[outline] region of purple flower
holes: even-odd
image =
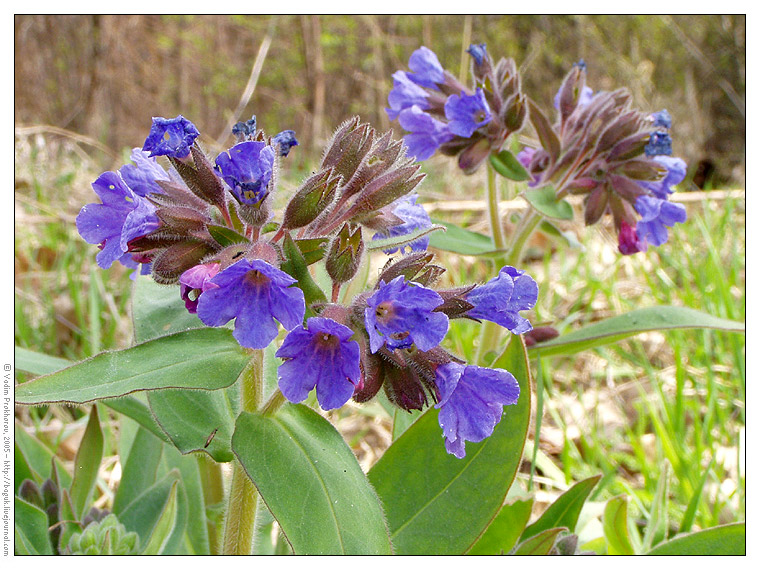
[[[524,168],[529,169],[533,158],[536,152],[536,149],[531,147],[524,147],[517,153],[516,157],[520,163]]]
[[[295,132],[292,130],[284,130],[273,137],[273,141],[278,148],[279,154],[282,157],[286,157],[293,146],[298,146],[298,142],[295,136]]]
[[[405,235],[417,230],[431,227],[431,220],[424,207],[416,203],[418,197],[415,193],[399,199],[391,205],[393,214],[404,220],[402,224],[390,228],[385,232],[376,233],[372,239],[374,240]],[[382,251],[389,255],[398,251],[405,254],[405,250],[408,246],[409,252],[416,251],[425,251],[429,244],[429,235],[425,235],[410,243],[396,248],[384,250]]]
[[[665,108],[661,111],[653,113],[650,117],[653,122],[653,127],[662,127],[668,129],[671,127],[672,121],[671,117],[669,113]]]
[[[297,281],[289,275],[261,260],[242,259],[223,270],[209,281],[218,288],[208,288],[198,297],[197,313],[202,322],[209,326],[222,326],[235,317],[235,327],[233,335],[242,346],[257,349],[266,347],[279,334],[275,318],[289,331],[302,323],[305,310],[305,302],[303,293],[300,288],[290,286]]]
[[[678,223],[684,223],[687,217],[685,207],[681,204],[675,204],[659,198],[644,195],[637,198],[635,205],[636,210],[643,218],[636,224],[636,233],[641,241],[657,246],[661,245],[667,241],[668,236],[666,227],[671,227]]]
[[[649,142],[645,148],[645,153],[648,157],[660,155],[672,155],[672,139],[668,133],[658,131],[651,134]]]
[[[440,394],[440,400],[434,407],[439,409],[439,424],[442,428],[447,452],[461,459],[465,456],[465,441],[479,442],[490,436],[501,419],[504,405],[513,405],[517,403],[520,392],[519,385],[512,374],[502,369],[491,369],[474,366],[466,366],[454,362],[438,367],[436,373],[436,381]]]
[[[669,156],[662,155],[654,157],[654,160],[662,165],[667,171],[661,180],[653,181],[638,181],[638,184],[652,193],[658,198],[665,199],[673,192],[672,187],[682,182],[686,175],[687,165],[682,159]]]
[[[143,147],[143,151],[149,151],[151,157],[162,155],[177,158],[183,158],[189,155],[191,146],[200,133],[192,122],[191,122],[180,115],[172,119],[168,119],[154,116],[151,129]]]
[[[186,308],[190,313],[197,313],[198,300],[201,293],[210,289],[219,287],[210,281],[219,271],[220,267],[220,263],[209,263],[195,266],[185,271],[179,278],[180,288],[180,296],[184,300]]]
[[[500,270],[498,275],[490,280],[486,284],[476,287],[465,296],[466,300],[475,306],[467,312],[467,316],[494,322],[516,334],[521,334],[531,330],[532,326],[527,319],[519,315],[519,311],[528,310],[534,307],[537,301],[538,293],[538,287],[535,281],[523,271],[510,266],[505,266]]]
[[[622,220],[618,236],[619,245],[618,248],[623,255],[631,255],[647,249],[647,245],[646,240],[641,240],[638,236],[634,228],[629,225],[625,220]]]
[[[360,357],[359,344],[351,339],[353,330],[329,318],[313,317],[307,320],[306,328],[298,327],[289,332],[275,356],[286,359],[278,369],[279,387],[282,393],[290,402],[297,403],[302,402],[315,387],[319,404],[324,410],[339,408],[351,398],[360,377]]]
[[[237,144],[227,151],[220,154],[216,160],[216,167],[240,203],[252,205],[260,202],[268,195],[268,185],[271,179],[275,155],[274,148],[262,142],[254,141],[246,141]]]
[[[150,193],[164,193],[160,186],[155,182],[159,180],[166,181],[170,180],[168,173],[160,166],[155,158],[151,158],[149,153],[139,148],[133,148],[131,155],[131,160],[136,164],[126,164],[119,171],[126,184],[137,194],[141,196],[146,196]]]
[[[145,198],[135,193],[124,181],[118,172],[105,172],[91,185],[103,204],[87,204],[81,210],[76,220],[77,229],[82,237],[89,243],[99,245],[101,249],[96,258],[98,265],[105,270],[117,261],[130,268],[137,268],[138,264],[127,251],[128,243],[132,240],[146,235],[158,228],[159,221],[155,213],[155,207]]]
[[[426,47],[422,46],[411,55],[409,61],[408,65],[412,72],[408,73],[408,77],[415,83],[428,88],[438,90],[437,84],[444,82],[444,71],[435,53]]]
[[[394,85],[388,96],[388,103],[390,107],[385,109],[390,120],[395,120],[398,116],[400,112],[415,105],[424,110],[429,109],[428,94],[424,89],[409,79],[408,74],[402,71],[398,71],[393,75]]]
[[[257,122],[256,117],[254,114],[252,118],[244,122],[237,122],[232,128],[232,134],[236,136],[240,142],[248,137],[253,137],[256,132]]]
[[[407,155],[416,157],[416,161],[422,161],[431,157],[443,143],[450,141],[454,136],[448,129],[447,125],[426,113],[419,107],[415,105],[400,112],[398,118],[402,127],[411,133],[404,136],[404,140],[408,148]]]
[[[411,282],[406,282],[402,276],[398,276],[388,283],[381,281],[377,289],[367,300],[365,311],[365,324],[370,340],[370,351],[375,354],[384,344],[390,349],[409,348],[414,344],[420,351],[427,351],[437,346],[444,338],[448,329],[448,318],[443,312],[434,312],[434,309],[443,303],[441,296],[433,290]]]
[[[471,55],[475,62],[476,66],[481,66],[485,60],[488,56],[485,43],[480,44],[471,44],[466,51]]]
[[[448,97],[444,109],[446,118],[449,120],[448,128],[450,132],[468,139],[479,128],[489,123],[492,118],[483,90],[478,87],[474,95],[468,95],[464,92],[459,95],[452,95]]]

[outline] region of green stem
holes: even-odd
[[[204,496],[204,503],[206,507],[209,507],[222,504],[224,500],[224,479],[221,468],[221,465],[205,454],[198,454],[197,458]],[[210,554],[215,555],[220,554],[221,524],[218,524],[219,519],[215,519],[207,521]]]
[[[516,229],[514,234],[505,259],[506,264],[515,267],[521,264],[522,260],[524,247],[533,232],[542,220],[542,215],[531,208],[528,214],[521,220]]]
[[[496,176],[496,172],[489,162],[487,162],[487,205],[491,232],[494,243],[495,249],[500,250],[506,248],[506,242],[504,234],[498,206],[499,200],[499,194]]]
[[[233,462],[233,473],[230,491],[228,499],[222,553],[226,555],[248,555],[252,553],[253,534],[257,508],[257,492],[255,487],[238,460]],[[257,412],[262,391],[263,381],[263,350],[253,350],[251,359],[239,378],[242,411]]]

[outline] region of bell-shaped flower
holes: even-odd
[[[517,403],[520,392],[519,385],[512,374],[502,369],[491,369],[459,364],[452,362],[439,367],[436,372],[436,381],[440,395],[439,401],[434,407],[439,409],[439,424],[442,428],[447,452],[461,459],[465,456],[465,441],[479,442],[490,436],[501,419],[504,405],[513,405]]]
[[[654,156],[654,161],[658,162],[666,169],[666,173],[660,180],[652,181],[638,181],[639,185],[648,190],[656,197],[662,199],[667,199],[670,194],[673,193],[672,187],[683,181],[686,175],[687,169],[687,165],[682,159],[675,157],[663,155]]]
[[[449,131],[447,124],[434,118],[419,107],[415,105],[400,112],[398,118],[402,127],[410,133],[404,136],[404,140],[408,148],[407,155],[416,157],[416,161],[423,161],[433,156],[440,146],[453,138],[454,134]]]
[[[650,196],[640,196],[635,203],[636,210],[642,217],[636,225],[636,233],[641,241],[657,246],[664,244],[668,238],[667,227],[672,227],[677,223],[682,223],[686,221],[687,217],[684,205],[672,203],[662,199]]]
[[[444,338],[448,330],[448,318],[444,313],[433,311],[444,302],[441,296],[433,290],[405,280],[403,276],[398,276],[388,283],[381,281],[377,289],[367,300],[365,311],[365,324],[370,340],[370,351],[375,354],[384,344],[388,349],[409,348],[414,344],[419,350],[427,351],[437,346]]]
[[[635,228],[629,225],[625,220],[621,220],[621,226],[618,233],[619,251],[624,255],[631,255],[647,249],[647,245],[646,241],[639,238]]]
[[[184,300],[186,308],[190,313],[197,313],[197,308],[199,296],[205,291],[209,289],[217,288],[218,286],[210,281],[219,271],[220,267],[220,263],[209,263],[197,265],[187,270],[179,277],[180,291],[180,296]]]
[[[444,82],[444,71],[435,53],[427,47],[423,46],[413,52],[409,60],[408,65],[411,72],[407,74],[413,82],[417,84],[431,89],[438,90],[438,84]]]
[[[202,322],[209,326],[222,326],[234,318],[235,324],[233,335],[242,346],[255,349],[264,348],[277,337],[278,329],[275,318],[289,331],[302,323],[305,311],[305,301],[303,293],[298,287],[290,287],[297,281],[286,273],[259,259],[241,259],[220,272],[208,282],[217,287],[205,290],[198,298],[197,313]]]
[[[448,130],[454,134],[468,139],[479,128],[489,123],[492,117],[484,92],[481,88],[477,88],[474,95],[469,95],[463,92],[459,95],[449,95],[444,107],[445,115],[449,121]]]
[[[515,334],[521,334],[531,330],[532,326],[527,319],[519,315],[519,311],[528,310],[534,307],[537,301],[538,293],[538,287],[535,281],[523,271],[510,266],[505,266],[500,271],[498,275],[490,280],[486,284],[475,287],[465,295],[465,300],[475,306],[467,312],[467,316],[493,322],[509,330]]]
[[[98,265],[107,270],[116,260],[131,269],[139,266],[128,252],[128,242],[150,233],[159,227],[159,221],[155,213],[155,207],[145,198],[135,193],[124,181],[121,175],[115,172],[105,172],[91,185],[101,200],[101,204],[94,203],[85,205],[77,216],[76,223],[80,235],[89,243],[99,245],[101,249],[96,258]]]
[[[290,331],[275,355],[286,360],[278,369],[278,384],[281,392],[290,402],[299,403],[306,399],[310,391],[316,387],[317,399],[321,407],[325,410],[339,408],[352,397],[360,376],[360,357],[359,344],[355,341],[350,340],[354,333],[350,328],[331,319],[322,317],[312,317],[307,320],[306,328],[297,327]]]
[[[275,154],[274,148],[258,141],[246,141],[237,144],[227,151],[220,154],[216,159],[216,167],[238,201],[243,204],[254,205],[262,201],[268,194],[268,185],[272,176]]]
[[[430,108],[430,104],[428,100],[428,92],[410,79],[407,73],[402,71],[398,71],[393,74],[393,87],[388,96],[388,103],[390,107],[386,109],[389,120],[395,120],[398,116],[400,112],[415,105],[421,109],[426,110]]]
[[[193,123],[180,115],[171,119],[160,117],[154,117],[149,134],[144,143],[143,150],[149,152],[151,157],[163,155],[175,158],[184,158],[190,154],[190,148],[200,133]]]
[[[139,148],[133,148],[131,155],[131,159],[135,164],[125,164],[119,171],[123,179],[133,192],[141,196],[146,196],[151,193],[164,193],[156,181],[169,181],[171,176],[160,166],[155,158],[151,158],[149,153]]]
[[[279,156],[284,157],[288,156],[290,149],[294,146],[298,146],[298,142],[295,136],[295,131],[291,130],[283,130],[272,138],[272,141],[278,150]]]

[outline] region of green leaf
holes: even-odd
[[[152,390],[166,388],[190,388],[212,390],[224,388],[234,383],[249,358],[234,339],[230,330],[222,328],[205,328],[182,332],[152,340],[121,351],[106,352],[50,375],[40,377],[18,386],[16,390],[16,402],[21,404],[62,403],[83,403],[100,399],[117,397],[141,390]]]
[[[224,390],[211,391],[171,390],[154,391],[148,394],[149,407],[157,421],[174,446],[183,454],[199,451],[208,453],[217,462],[228,462],[234,458],[231,448],[231,439],[236,418],[239,411],[239,390],[236,384]]]
[[[162,554],[174,530],[177,523],[177,492],[179,481],[175,480],[171,485],[168,498],[153,529],[146,545],[141,554],[146,555],[157,555]]]
[[[147,544],[159,520],[164,512],[175,484],[180,481],[180,474],[178,470],[172,470],[165,477],[146,489],[136,497],[125,507],[119,515],[119,519],[128,531],[136,532],[139,536],[141,545]]]
[[[634,310],[628,313],[603,320],[545,342],[531,346],[530,352],[545,356],[561,354],[569,354],[618,341],[637,334],[649,331],[685,328],[709,328],[740,332],[745,330],[744,323],[716,317],[697,310],[681,307],[659,306]]]
[[[735,523],[707,529],[683,536],[677,537],[656,547],[646,554],[652,555],[746,555],[746,532],[745,523]]]
[[[34,475],[33,480],[40,484],[52,475],[52,466],[55,465],[58,469],[60,474],[62,486],[68,488],[71,483],[71,475],[67,472],[59,458],[55,456],[53,452],[41,442],[33,436],[28,433],[21,424],[17,421],[15,427],[15,442],[18,447],[20,454],[24,457],[25,463]],[[16,390],[20,388],[17,385]]]
[[[696,487],[687,507],[679,529],[679,533],[687,533],[691,531],[696,515],[701,496],[706,482],[712,470],[716,457],[714,454],[710,462],[710,463],[704,471],[697,486]]]
[[[117,516],[144,491],[155,483],[157,471],[163,449],[163,443],[143,428],[139,428],[126,457],[121,456],[122,470],[122,476],[113,501],[113,511]]]
[[[295,554],[391,554],[391,545],[379,502],[352,452],[332,425],[320,415],[305,406],[285,404],[274,417],[243,412],[239,417],[232,440],[233,450],[282,530]]]
[[[149,278],[139,277],[134,284],[132,295],[132,314],[135,333],[135,339],[137,343],[174,333],[196,328],[206,328],[196,315],[188,312],[180,296],[179,289],[176,285],[165,285],[159,284]]]
[[[478,539],[500,508],[519,467],[530,418],[530,380],[526,354],[521,337],[516,336],[493,366],[509,370],[519,382],[521,392],[517,405],[505,407],[501,420],[490,437],[479,443],[467,442],[466,458],[460,459],[446,453],[436,409],[429,409],[396,440],[369,472],[368,476],[384,505],[394,547],[398,554],[461,554],[469,549]]]
[[[552,528],[565,527],[571,533],[575,532],[575,528],[583,505],[594,487],[600,479],[602,475],[597,475],[579,482],[566,491],[551,504],[538,520],[526,528],[521,537],[523,541],[544,531]]]
[[[446,226],[435,224],[428,227],[415,230],[407,234],[391,237],[371,240],[366,243],[366,247],[368,251],[377,251],[389,249],[397,249],[415,241],[422,237],[441,230],[446,230]]]
[[[16,369],[38,375],[48,374],[56,371],[71,365],[72,361],[39,353],[23,348],[16,346],[14,352]]]
[[[54,554],[48,531],[48,516],[42,509],[15,496],[14,500],[15,542],[16,553],[24,555],[50,555]]]
[[[607,546],[607,554],[614,555],[634,555],[635,551],[628,534],[628,521],[627,512],[628,500],[625,495],[620,495],[609,500],[605,508],[603,516],[603,531]]]
[[[305,257],[293,240],[290,234],[286,233],[283,242],[283,252],[286,258],[286,262],[282,264],[281,269],[290,275],[298,281],[298,286],[303,291],[307,307],[312,304],[318,302],[326,302],[327,298],[323,291],[317,285],[309,272]]]
[[[501,253],[501,250],[495,249],[491,238],[485,235],[467,230],[456,225],[435,220],[435,224],[446,227],[446,232],[437,232],[431,235],[429,247],[464,255],[479,256],[493,256]]]
[[[541,214],[550,218],[554,218],[564,220],[572,220],[574,216],[573,209],[569,202],[563,199],[557,200],[556,191],[551,185],[545,185],[539,188],[525,190],[524,196],[529,203]]]
[[[210,549],[203,484],[201,478],[199,465],[196,456],[184,456],[175,450],[168,448],[168,452],[164,454],[164,461],[170,469],[178,469],[180,473],[184,492],[187,512],[185,530],[186,540],[189,544],[190,554],[203,555],[210,555]]]
[[[147,405],[132,396],[126,396],[115,398],[104,401],[103,404],[113,410],[130,418],[154,435],[166,443],[171,443],[170,439],[164,432],[154,418]]]
[[[221,246],[225,247],[239,243],[250,243],[250,240],[236,231],[225,226],[215,225],[208,225],[207,228],[212,238],[218,242]]]
[[[502,176],[511,180],[518,181],[525,181],[531,179],[531,175],[513,154],[507,150],[503,150],[496,154],[490,154],[489,160],[494,169],[498,173]]]
[[[495,555],[508,553],[515,546],[529,519],[532,511],[533,498],[526,500],[517,499],[513,503],[504,505],[484,533],[467,553],[473,555]]]
[[[83,517],[92,497],[95,486],[100,465],[103,455],[103,438],[98,415],[97,405],[93,405],[83,437],[76,455],[74,467],[74,474],[70,491],[74,511],[80,521]]]
[[[511,554],[523,556],[526,555],[545,555],[549,553],[553,547],[558,534],[566,530],[563,528],[554,528],[545,530],[534,536],[524,541],[517,546]]]
[[[298,239],[294,240],[304,258],[305,264],[310,265],[320,260],[324,257],[326,250],[326,246],[329,240],[325,237],[319,237],[317,238],[312,238]]]
[[[578,240],[576,235],[571,231],[564,231],[559,228],[548,220],[544,219],[539,223],[539,230],[551,237],[555,238],[563,243],[565,246],[582,251],[585,251],[585,247]]]

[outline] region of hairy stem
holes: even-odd
[[[233,464],[233,476],[227,506],[222,553],[226,555],[251,555],[257,503],[257,491],[239,461],[235,460]],[[258,410],[263,384],[263,350],[252,350],[251,359],[239,378],[241,398],[241,407],[243,411],[254,412]]]

